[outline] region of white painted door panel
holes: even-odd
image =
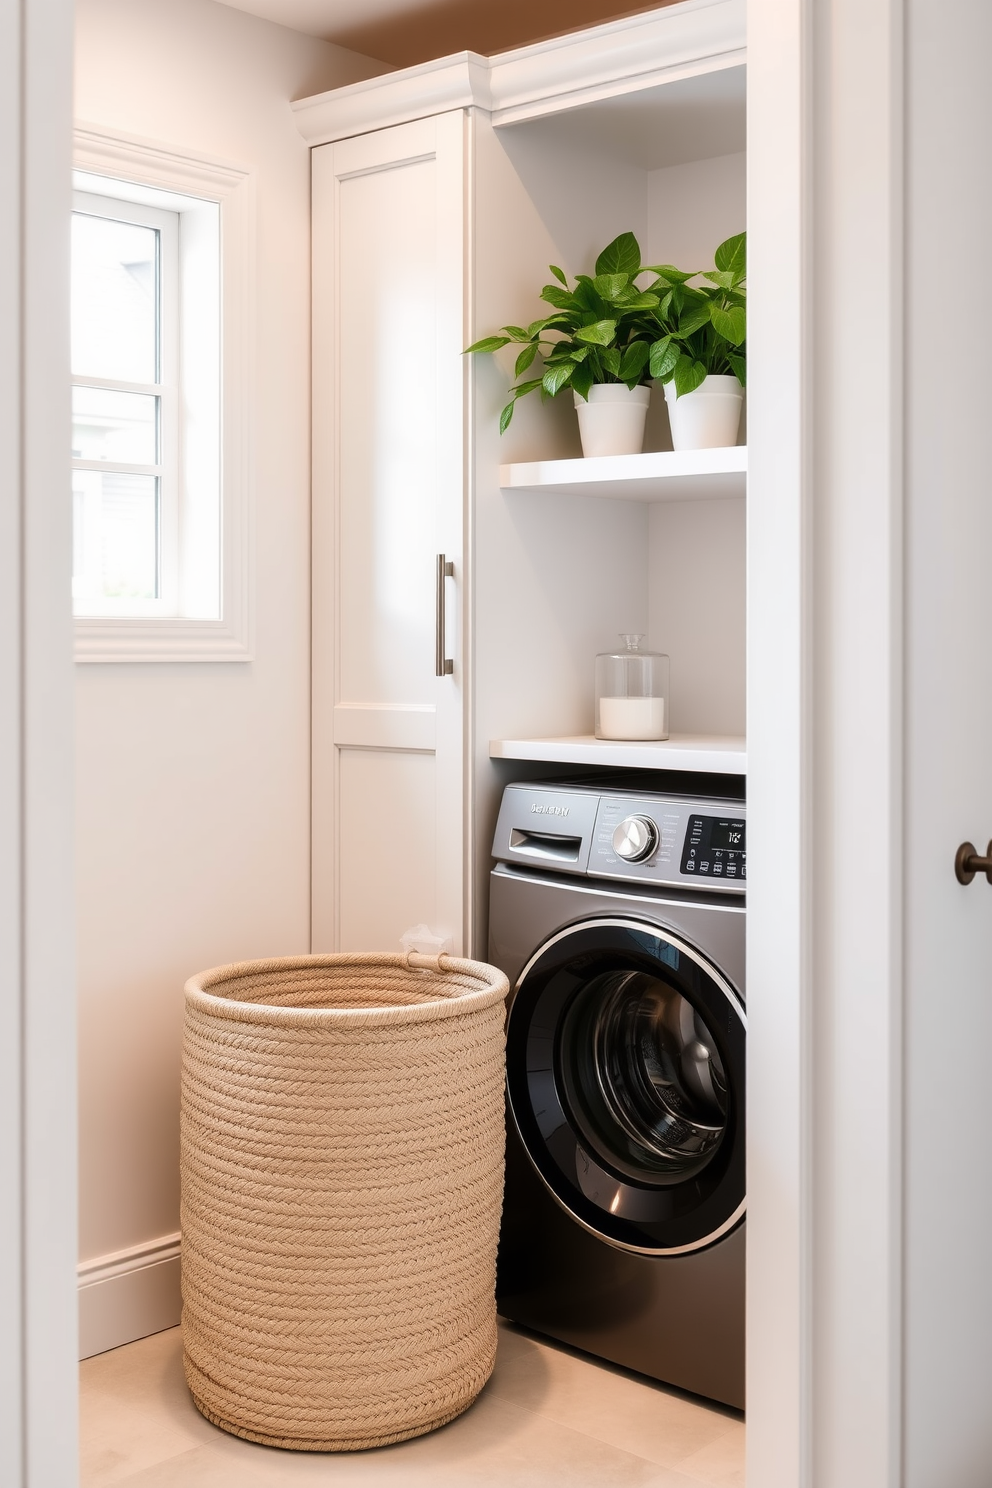
[[[426,753],[347,748],[339,750],[339,781],[341,856],[339,950],[361,951],[377,947],[384,934],[384,925],[406,928],[425,920],[433,923],[436,891],[429,872],[436,846],[435,803],[436,756]],[[399,949],[395,936],[381,945],[382,949]],[[427,865],[427,872],[417,870],[420,863]]]
[[[314,868],[313,949],[392,950],[411,923],[424,922],[462,948],[463,664],[459,652],[463,592],[463,198],[464,118],[460,111],[328,145],[314,151]],[[455,566],[446,582],[446,655],[455,661],[451,675],[436,676],[436,559],[443,552]]]
[[[436,302],[444,287],[437,284],[435,227],[438,167],[434,157],[338,179],[340,404],[339,463],[340,575],[339,700],[348,704],[434,704],[433,558],[436,551],[436,384],[431,372],[437,357]],[[348,157],[346,144],[336,152]]]
[[[966,1488],[992,1482],[992,1269],[992,1139],[988,1113],[989,1061],[992,1044],[992,888],[980,874],[965,888],[954,878],[954,851],[968,839],[983,853],[992,834],[992,665],[988,602],[992,553],[988,420],[988,355],[979,314],[969,308],[947,348],[949,359],[942,372],[934,366],[926,306],[933,286],[950,271],[954,284],[973,280],[992,229],[992,187],[988,164],[992,103],[988,82],[992,13],[986,0],[950,0],[940,7],[913,0],[907,6],[907,173],[906,806],[904,1402],[905,1488]]]

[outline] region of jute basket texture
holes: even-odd
[[[412,955],[303,956],[230,965],[202,973],[186,983],[181,1122],[183,1339],[186,1378],[199,1411],[222,1429],[252,1441],[299,1450],[356,1450],[401,1441],[443,1425],[468,1408],[492,1372],[496,1349],[495,1264],[502,1199],[504,1140],[504,1000],[509,987],[502,973],[480,962]]]

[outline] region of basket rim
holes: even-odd
[[[510,990],[507,975],[487,963],[444,955],[436,958],[415,954],[345,952],[269,958],[231,963],[198,972],[187,980],[184,990],[187,1007],[236,1022],[277,1026],[355,1028],[379,1025],[430,1022],[480,1011],[505,1000]],[[450,982],[453,975],[470,976],[480,984],[477,988],[461,989],[414,1004],[370,1003],[366,1008],[290,1007],[233,999],[210,990],[220,983],[229,983],[265,973],[319,968],[340,969],[352,967],[368,971],[377,967],[408,971],[422,971],[438,980]]]

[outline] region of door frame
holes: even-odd
[[[852,1485],[898,1483],[900,1427],[901,1124],[902,434],[901,342],[902,0],[749,0],[751,341],[749,556],[750,950],[749,1481],[764,1488],[794,1488],[820,1476]],[[59,446],[50,439],[53,388],[68,408],[67,314],[52,313],[67,262],[72,12],[70,0],[2,0],[0,169],[13,210],[0,229],[4,380],[0,559],[7,616],[0,653],[1,934],[9,972],[3,995],[9,1024],[0,1151],[7,1205],[0,1235],[0,1465],[5,1482],[34,1487],[75,1482],[75,1146],[71,875],[71,637],[66,589],[69,524]],[[884,1076],[869,1089],[841,1062],[856,1016],[859,1038],[868,1019]],[[844,358],[855,336],[878,347],[878,385],[869,407]],[[860,841],[865,809],[876,813],[872,858],[852,880],[843,844]],[[872,292],[886,274],[890,293]]]
[[[56,432],[69,427],[69,251],[73,10],[71,0],[0,0],[0,188],[5,208],[0,218],[0,914],[2,1040],[0,1044],[0,1476],[12,1488],[69,1488],[77,1482],[76,1077],[72,827],[72,753],[71,510],[68,496],[68,444]]]
[[[902,590],[903,0],[748,0],[750,301],[748,564],[749,945],[748,1482],[768,1488],[824,1483],[893,1488],[901,1479],[902,1221]],[[855,364],[854,347],[873,347],[869,392]]]

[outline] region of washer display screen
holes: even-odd
[[[732,817],[714,817],[694,814],[690,817],[684,840],[680,872],[700,878],[737,882],[746,879],[746,821]]]

